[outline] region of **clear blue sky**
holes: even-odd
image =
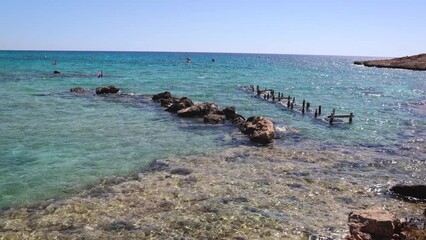
[[[263,0],[0,0],[0,50],[87,50],[217,52],[270,53],[338,55],[371,56],[403,56],[426,52],[426,0]]]

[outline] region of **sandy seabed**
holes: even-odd
[[[386,209],[399,216],[410,214],[421,214],[426,204],[414,204],[383,196],[379,189],[369,187],[369,179],[373,177],[378,181],[387,181],[391,177],[379,174],[381,167],[386,168],[386,161],[375,166],[355,167],[363,156],[330,150],[312,152],[299,150],[284,150],[272,147],[240,146],[217,152],[184,157],[177,157],[155,161],[149,167],[127,177],[112,177],[104,179],[96,185],[77,195],[64,199],[46,201],[35,206],[7,210],[0,214],[0,239],[343,239],[348,232],[347,217],[350,212],[357,209],[370,208]]]

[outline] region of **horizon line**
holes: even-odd
[[[348,57],[368,57],[387,58],[404,57],[409,55],[399,56],[392,56],[394,57],[386,56],[375,56],[353,55],[329,54],[315,54],[293,53],[278,53],[256,52],[226,52],[192,51],[174,51],[152,50],[43,50],[37,49],[39,50],[29,49],[0,49],[0,51],[17,51],[25,52],[23,51],[44,52],[42,51],[49,52],[114,52],[145,53],[175,53],[202,54],[200,53],[209,54],[232,54],[263,55],[289,55],[312,56],[325,56]]]

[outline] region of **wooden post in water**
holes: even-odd
[[[295,98],[294,96],[292,102],[295,103]]]
[[[334,118],[335,113],[335,109],[333,107],[333,110],[330,116],[329,120],[329,124],[332,125]]]
[[[305,112],[305,100],[303,100],[302,105],[302,114],[306,113]]]
[[[351,111],[349,118],[349,123],[352,123],[352,119],[354,115],[353,114]]]
[[[290,106],[291,110],[293,110],[294,104],[294,102],[292,102]]]
[[[309,110],[310,106],[310,104],[311,103],[307,102],[306,107],[306,111]]]
[[[315,115],[314,115],[316,119],[317,117],[317,109],[315,109]]]
[[[288,100],[287,103],[287,108],[290,108],[290,100]]]
[[[321,114],[321,104],[318,109],[318,116],[322,115]]]
[[[276,95],[272,94],[272,101],[275,102],[275,96]]]
[[[265,93],[263,96],[263,97],[265,100],[267,96],[266,95]]]

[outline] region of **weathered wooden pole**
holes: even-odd
[[[333,110],[330,116],[329,120],[329,124],[332,125],[334,118],[335,113],[335,109],[333,107]]]
[[[302,114],[306,113],[305,112],[305,100],[303,100],[302,105]]]
[[[292,102],[290,106],[291,108],[291,110],[293,110],[294,104],[294,102]]]
[[[310,106],[310,103],[308,101],[306,105],[306,110],[309,110]]]
[[[317,118],[318,114],[317,116],[317,109],[315,109],[315,116],[314,114],[315,118]]]
[[[290,108],[290,100],[288,100],[287,103],[287,108]]]
[[[351,111],[349,118],[349,123],[352,123],[353,116],[354,116],[352,112]]]
[[[322,115],[321,114],[321,104],[318,109],[318,116]]]
[[[295,98],[294,96],[292,102],[295,103]]]

